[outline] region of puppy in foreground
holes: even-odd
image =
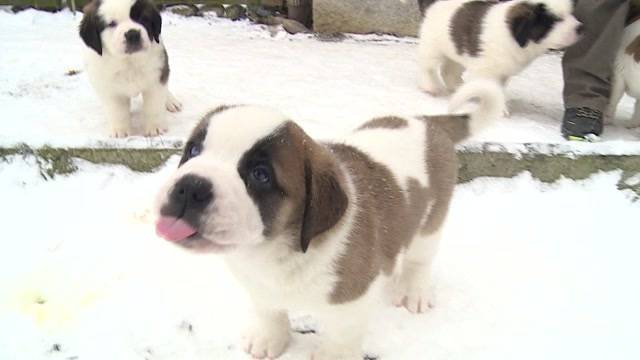
[[[626,28],[622,40],[621,47],[617,55],[614,67],[611,98],[609,107],[605,115],[604,119],[606,123],[613,123],[615,119],[616,110],[619,103],[625,93],[636,99],[634,111],[630,119],[620,123],[629,128],[640,127],[640,85],[640,45],[640,17],[636,17]]]
[[[319,320],[322,342],[313,356],[314,360],[363,359],[361,346],[370,315],[379,309],[387,289],[391,289],[393,303],[419,314],[431,307],[430,271],[457,178],[458,167],[454,145],[490,124],[503,113],[504,99],[499,84],[486,80],[465,84],[452,98],[451,109],[455,110],[474,99],[480,100],[476,110],[464,115],[423,116],[411,118],[387,117],[372,119],[346,137],[327,142],[317,142],[286,116],[269,108],[249,106],[220,107],[207,114],[196,127],[187,143],[178,169],[160,191],[157,203],[157,234],[183,248],[198,253],[223,254],[228,266],[252,297],[256,319],[246,334],[244,349],[255,358],[276,358],[284,352],[291,338],[288,312],[295,311],[310,313]]]
[[[426,92],[435,96],[445,95],[454,91],[462,84],[462,74],[466,70],[469,79],[480,78],[488,78],[505,84],[510,77],[520,72],[537,57],[552,49],[562,49],[571,45],[578,40],[583,25],[572,15],[573,7],[573,0],[514,0],[508,1],[446,0],[419,0],[421,9],[425,9],[423,22],[420,32],[419,52],[418,59],[421,77],[420,86]]]
[[[83,9],[84,15],[79,28],[79,33],[86,46],[85,57],[87,72],[91,83],[103,103],[108,119],[111,124],[111,136],[116,137],[125,137],[132,135],[130,107],[130,98],[143,94],[143,132],[145,136],[153,136],[162,134],[167,130],[166,117],[166,110],[173,112],[181,110],[181,105],[168,90],[169,68],[168,56],[160,37],[162,25],[162,19],[159,12],[150,0],[94,0]]]

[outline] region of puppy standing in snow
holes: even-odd
[[[504,99],[499,84],[486,80],[465,84],[452,98],[451,109],[455,109],[475,98],[480,100],[477,109],[469,115],[426,116],[411,118],[388,117],[371,120],[344,138],[331,142],[316,142],[297,125],[282,114],[267,108],[247,106],[221,107],[208,113],[195,129],[187,143],[178,169],[160,192],[158,199],[156,232],[162,237],[193,252],[223,254],[230,269],[249,292],[255,308],[255,321],[247,333],[244,349],[255,358],[274,358],[282,354],[290,340],[289,311],[300,311],[312,314],[319,320],[322,343],[313,355],[315,360],[362,359],[361,345],[370,315],[375,312],[387,285],[392,286],[394,303],[414,313],[424,312],[431,304],[430,271],[457,177],[457,164],[454,145],[492,122],[503,111]]]
[[[630,120],[623,122],[625,126],[631,128],[640,126],[640,22],[640,17],[639,17],[626,27],[622,40],[622,44],[615,61],[610,104],[604,119],[608,123],[614,123],[617,106],[625,93],[636,99],[634,112]]]
[[[418,59],[421,75],[421,88],[431,95],[438,96],[455,91],[462,82],[462,74],[466,70],[469,78],[488,78],[505,84],[509,78],[523,70],[530,62],[550,49],[562,49],[577,42],[582,24],[572,15],[573,7],[572,0],[514,0],[502,2],[494,1],[460,0],[420,0],[420,8],[425,10],[423,23],[421,28]]]
[[[163,18],[150,0],[94,0],[84,8],[84,16],[81,22],[79,32],[82,39],[87,46],[85,59],[88,75],[91,83],[104,105],[108,119],[111,124],[111,135],[115,137],[125,137],[132,134],[130,119],[130,99],[142,93],[144,103],[142,112],[144,136],[160,135],[167,130],[166,117],[166,110],[173,112],[180,110],[181,105],[168,90],[169,69],[168,56],[160,37]]]

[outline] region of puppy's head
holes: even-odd
[[[146,50],[150,47],[153,42],[159,43],[162,23],[161,15],[150,0],[94,0],[83,8],[84,16],[81,22],[79,33],[86,45],[94,50],[101,56],[104,52],[117,56],[124,56]]]
[[[270,243],[276,243],[298,251],[306,251],[312,239],[324,233],[338,223],[346,210],[347,200],[336,164],[329,152],[306,135],[302,129],[279,113],[267,108],[244,106],[219,108],[207,114],[193,132],[187,143],[178,169],[161,190],[158,197],[156,230],[158,235],[183,247],[204,252],[219,252],[242,247],[255,247]]]
[[[577,41],[582,30],[582,24],[572,15],[573,9],[573,2],[570,0],[539,0],[535,1],[526,1],[513,4],[508,12],[507,21],[514,39],[522,48],[531,47],[538,47],[545,50],[552,49],[561,49],[569,46]]]

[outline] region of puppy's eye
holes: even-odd
[[[116,21],[112,21],[107,24],[107,25],[109,28],[113,28],[117,26],[117,22]]]
[[[271,176],[270,169],[266,166],[262,165],[258,165],[252,169],[250,175],[255,182],[262,184],[267,184],[271,182]]]
[[[187,149],[187,154],[188,158],[192,158],[200,155],[202,148],[201,150],[201,145],[197,144],[190,144]]]

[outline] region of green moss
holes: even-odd
[[[640,172],[640,156],[634,155],[588,155],[572,158],[561,155],[529,154],[518,156],[512,154],[499,152],[485,152],[479,153],[473,152],[459,153],[460,165],[459,182],[462,183],[470,181],[478,177],[513,177],[525,171],[531,172],[532,177],[546,183],[552,183],[563,177],[578,180],[583,180],[598,172],[608,172],[618,170],[622,171],[621,179],[618,185],[618,189],[630,189],[640,196],[640,185],[630,186],[624,183],[628,178]]]
[[[511,178],[527,170],[535,178],[543,182],[552,183],[563,177],[578,180],[586,179],[594,173],[621,170],[622,175],[617,188],[631,190],[640,196],[640,184],[630,185],[626,184],[626,180],[640,172],[640,156],[585,155],[572,158],[560,155],[528,154],[518,156],[504,152],[459,152],[460,163],[459,182],[464,183],[479,177],[494,177]],[[33,149],[24,144],[10,148],[0,148],[0,161],[8,161],[16,158],[34,158],[42,176],[47,179],[75,172],[78,168],[75,159],[81,159],[95,164],[110,165],[123,165],[134,171],[141,172],[152,172],[162,165],[172,156],[181,153],[179,148],[148,149],[82,148],[62,148],[44,147]]]

